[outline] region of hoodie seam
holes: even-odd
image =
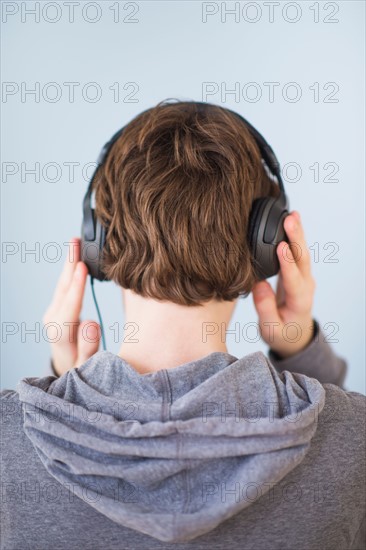
[[[171,412],[170,408],[172,401],[172,390],[170,384],[169,377],[166,369],[160,370],[161,376],[162,390],[162,420],[171,420]]]
[[[171,386],[171,382],[168,371],[165,369],[161,371],[163,378],[163,383],[164,387],[163,398],[168,396],[169,408],[169,420],[171,419],[170,410],[170,406],[172,402],[173,391]],[[189,469],[185,469],[184,474],[185,496],[182,513],[188,513],[190,502],[190,473]],[[184,434],[178,432],[178,439],[177,458],[180,459],[183,446],[183,442]],[[190,466],[192,461],[188,459],[186,462],[188,463],[188,467]]]

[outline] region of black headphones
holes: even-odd
[[[249,221],[248,240],[254,263],[257,279],[262,280],[277,274],[279,270],[279,263],[276,251],[277,244],[282,241],[288,241],[283,225],[284,220],[288,213],[289,205],[281,176],[279,163],[272,149],[260,133],[243,117],[237,113],[225,108],[240,119],[246,126],[257,143],[262,159],[270,174],[276,178],[280,189],[280,194],[278,198],[270,197],[258,198],[253,203]],[[93,174],[83,201],[83,218],[81,234],[81,259],[87,266],[91,277],[101,281],[108,281],[101,268],[102,254],[105,242],[105,228],[96,217],[94,209],[91,204],[92,186],[95,175],[100,166],[104,163],[112,146],[124,131],[125,127],[116,132],[104,146],[97,161],[97,166]],[[198,110],[203,111],[208,104],[201,102],[191,102],[196,104]]]

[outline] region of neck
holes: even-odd
[[[118,354],[136,370],[142,374],[175,367],[188,362],[202,358],[214,352],[228,352],[226,345],[225,336],[236,302],[219,301],[213,300],[201,306],[182,306],[169,302],[163,302],[148,298],[144,298],[129,290],[123,289],[123,300],[125,312],[125,331],[123,341]]]

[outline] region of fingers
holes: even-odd
[[[78,335],[77,358],[76,362],[74,366],[76,368],[84,363],[93,355],[98,351],[101,337],[101,330],[99,324],[91,320],[81,322],[78,331]]]
[[[255,284],[252,291],[254,304],[258,314],[260,327],[262,332],[262,335],[266,341],[270,334],[270,331],[273,330],[273,326],[279,327],[282,326],[282,321],[279,315],[276,300],[276,296],[270,284],[266,281],[262,281]]]
[[[308,291],[313,284],[313,279],[311,275],[311,267],[310,254],[306,242],[301,222],[299,213],[295,211],[285,218],[284,227],[290,243],[282,242],[278,245],[276,252],[280,263],[280,270],[282,290],[285,297],[286,304],[291,308],[297,309],[300,302],[304,301],[301,297],[302,294],[304,299],[309,293]]]
[[[291,249],[288,243],[282,241],[277,248],[277,254],[279,261],[283,289],[286,299],[289,297],[294,297],[298,295],[302,277],[297,265]]]
[[[311,268],[310,255],[306,243],[299,215],[296,211],[285,217],[284,226],[289,242],[282,241],[278,244],[276,251],[280,265],[280,271],[277,283],[277,291],[276,295],[269,283],[265,281],[255,284],[253,290],[253,300],[258,314],[262,337],[270,346],[272,350],[284,357],[288,357],[295,354],[309,343],[309,334],[308,327],[311,323],[313,299],[315,283],[311,275]],[[296,339],[289,339],[287,330],[296,327]]]
[[[80,238],[75,237],[70,240],[66,259],[64,265],[63,270],[58,281],[53,298],[51,306],[53,308],[58,308],[64,299],[66,294],[68,291],[73,278],[74,273],[78,262],[80,258]]]
[[[281,271],[280,270],[277,281],[276,298],[277,307],[280,307],[284,305],[286,300],[286,297],[283,285],[283,280]]]
[[[285,218],[284,224],[284,228],[288,237],[293,258],[296,260],[296,265],[303,275],[309,275],[311,268],[310,254],[307,245],[299,213],[295,211]]]
[[[101,337],[101,333],[100,326],[94,321],[88,320],[74,326],[70,327],[70,332],[68,341],[51,345],[52,349],[52,357],[54,366],[56,371],[60,376],[72,368],[76,368],[80,366],[88,360],[93,355],[98,351]],[[71,335],[71,331],[76,334]],[[71,346],[71,341],[74,342]]]
[[[53,300],[43,317],[43,323],[55,326],[59,334],[57,339],[51,343],[52,357],[56,372],[61,374],[74,367],[76,362],[83,362],[97,351],[99,346],[99,339],[82,338],[80,342],[78,336],[85,327],[85,322],[80,325],[80,317],[88,272],[86,265],[80,259],[80,247],[81,243],[79,238],[72,238],[69,244],[68,254],[54,294]]]
[[[65,296],[64,300],[65,310],[70,321],[75,321],[79,318],[82,306],[85,289],[86,279],[87,279],[88,271],[86,265],[82,262],[78,262],[74,271],[69,288]]]
[[[62,296],[62,300],[56,305],[53,303],[44,314],[43,319],[43,324],[56,323],[61,332],[61,336],[52,347],[70,347],[70,353],[74,356],[76,352],[73,349],[76,345],[79,322],[88,271],[86,265],[82,262],[78,262],[74,272],[67,292]]]

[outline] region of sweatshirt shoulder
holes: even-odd
[[[16,390],[8,389],[4,389],[0,391],[0,397],[1,411],[2,411],[7,408],[11,405],[14,407],[18,406],[21,407],[21,403],[20,401],[18,392]]]
[[[0,418],[1,424],[3,431],[7,426],[10,427],[16,425],[21,425],[22,417],[22,405],[17,391],[8,389],[0,390]]]
[[[348,391],[336,385],[327,383],[323,385],[326,393],[325,398],[324,415],[327,417],[332,418],[343,424],[349,424],[355,427],[364,428],[366,421],[366,396],[358,392],[352,391]]]
[[[327,397],[330,401],[335,399],[341,402],[346,406],[350,407],[354,407],[364,409],[366,406],[366,397],[365,395],[355,391],[350,391],[343,388],[337,385],[330,383],[324,383],[323,386],[326,392]]]
[[[19,397],[17,392],[16,390],[8,389],[4,389],[0,391],[0,401],[2,402],[8,400],[17,400],[17,398],[19,402]]]
[[[366,441],[364,436],[366,425],[366,397],[358,392],[346,391],[335,384],[323,384],[325,391],[325,399],[324,408],[320,411],[317,430],[312,443],[317,452],[323,456],[319,459],[325,472],[329,467],[337,474],[340,483],[351,483],[356,487],[362,487],[364,483],[363,477],[366,466]]]

